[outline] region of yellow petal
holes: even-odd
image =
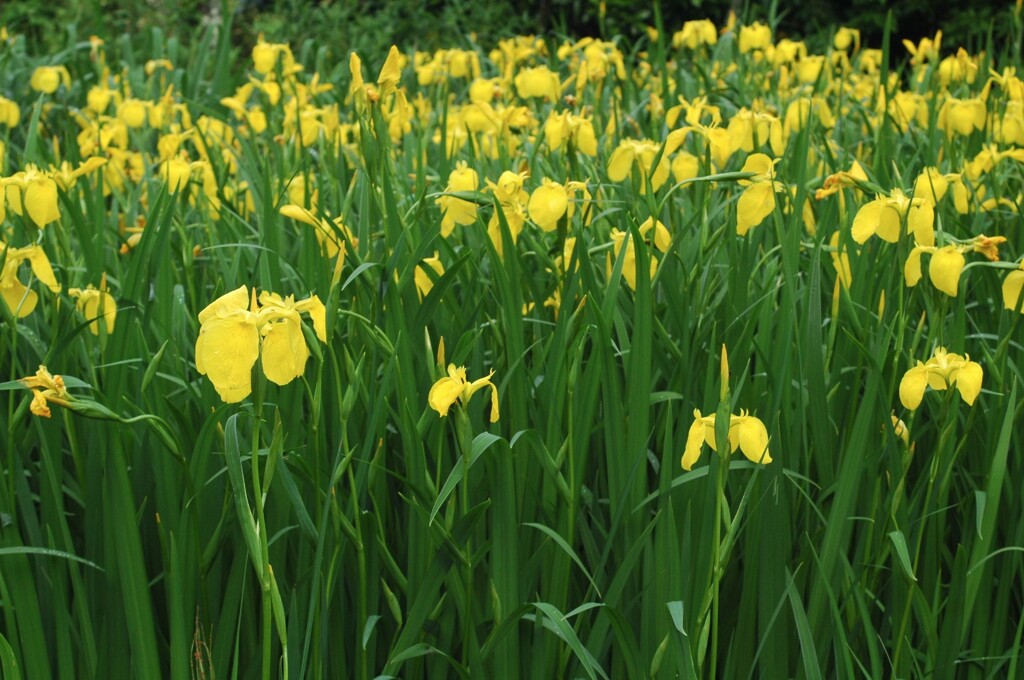
[[[313,226],[319,226],[319,221],[309,211],[297,205],[290,204],[281,207],[280,213],[285,216],[300,222]]]
[[[953,246],[945,246],[934,253],[931,259],[929,267],[929,275],[932,282],[935,287],[951,297],[957,297],[958,289],[958,283],[962,270],[965,265],[965,257]]]
[[[935,242],[934,231],[934,209],[931,203],[924,202],[917,205],[912,205],[908,214],[908,232],[913,234],[917,243],[923,246],[934,246]]]
[[[772,182],[760,182],[751,185],[744,190],[738,202],[737,209],[737,235],[744,236],[753,227],[759,225],[775,208],[775,190]]]
[[[608,162],[608,177],[613,182],[620,182],[630,175],[635,155],[633,149],[627,146],[619,145],[612,154]]]
[[[311,318],[316,335],[321,342],[327,342],[326,331],[326,309],[324,305],[317,295],[313,295],[308,299],[295,304],[295,309],[300,312],[307,312]]]
[[[26,287],[18,280],[12,277],[9,280],[0,282],[0,292],[9,310],[19,318],[23,318],[32,312],[36,306],[38,299],[37,293]]]
[[[956,372],[955,379],[955,384],[963,399],[968,405],[972,405],[980,393],[983,376],[983,371],[981,365],[972,361],[968,361]]]
[[[430,407],[437,411],[441,417],[447,416],[449,409],[461,395],[465,382],[451,377],[441,377],[432,387],[428,396],[428,403]]]
[[[45,253],[41,247],[37,246],[31,246],[27,254],[32,271],[36,278],[50,289],[54,293],[59,293],[62,287],[57,282],[50,263]]]
[[[24,193],[23,200],[24,206],[32,220],[41,228],[61,217],[58,207],[58,194],[56,182],[52,179],[47,177],[40,177],[28,183]]]
[[[771,463],[772,459],[768,452],[769,437],[766,427],[760,419],[752,416],[741,416],[734,428],[738,433],[739,446],[743,454],[752,462],[766,464]]]
[[[743,172],[753,172],[759,175],[770,175],[774,167],[774,162],[768,155],[761,153],[757,153],[749,156],[746,160],[741,170]],[[740,184],[758,180],[740,180]]]
[[[249,294],[247,286],[243,285],[238,288],[230,292],[223,295],[212,302],[198,314],[198,319],[201,324],[205,324],[214,317],[226,315],[234,311],[247,309],[250,302]]]
[[[852,225],[852,235],[855,241],[859,244],[865,243],[872,235],[876,233],[881,217],[881,213],[886,203],[877,199],[859,208]]]
[[[1012,272],[1007,276],[1002,285],[1002,291],[1004,308],[1013,311],[1017,311],[1021,309],[1021,292],[1024,287],[1024,271],[1017,270]]]
[[[286,385],[304,372],[309,353],[301,328],[300,322],[291,318],[285,318],[273,324],[264,332],[261,359],[263,371],[267,378],[278,385]]]
[[[907,371],[901,380],[899,388],[899,394],[901,402],[907,409],[912,410],[917,409],[921,402],[928,382],[928,368],[919,362],[918,365]]]
[[[905,264],[904,270],[905,282],[908,287],[915,287],[922,277],[921,262],[921,256],[923,252],[922,248],[918,247],[914,247],[911,251]]]
[[[528,211],[530,218],[543,230],[549,232],[554,231],[558,222],[566,212],[568,204],[568,198],[565,188],[561,185],[553,183],[546,183],[534,190],[529,200]]]
[[[400,81],[401,75],[401,69],[400,64],[401,54],[396,46],[392,45],[377,80],[377,84],[381,91],[381,96],[386,95],[395,89]]]
[[[252,312],[237,312],[224,317],[212,318],[203,324],[196,345],[196,365],[199,372],[209,377],[222,400],[228,403],[239,402],[251,393],[251,372],[259,353],[259,335]]]
[[[681,463],[684,470],[689,471],[698,460],[700,456],[702,446],[704,442],[704,435],[705,427],[701,419],[700,411],[698,410],[694,412],[695,419],[689,429]]]

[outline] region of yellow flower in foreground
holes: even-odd
[[[465,406],[474,393],[486,387],[490,387],[492,396],[490,416],[490,422],[497,422],[499,418],[499,406],[497,390],[491,379],[494,374],[493,370],[485,377],[472,382],[466,380],[466,367],[457,367],[453,364],[448,364],[448,375],[437,380],[432,387],[428,396],[428,404],[443,417],[447,416],[450,408],[459,399]]]
[[[966,403],[972,406],[980,392],[983,376],[982,367],[977,363],[969,360],[969,356],[949,353],[942,347],[937,347],[929,360],[925,363],[919,362],[905,373],[899,387],[900,400],[907,409],[914,410],[920,405],[927,386],[940,391],[955,386]]]
[[[35,276],[55,294],[60,292],[61,286],[57,283],[51,265],[42,247],[35,245],[19,248],[9,247],[0,240],[0,294],[11,313],[20,318],[25,317],[33,311],[38,301],[37,293],[26,287],[18,278],[18,269],[23,262],[28,261]]]
[[[741,185],[746,186],[737,204],[737,234],[743,236],[753,227],[758,225],[774,210],[776,203],[775,193],[784,190],[783,184],[773,180],[774,168],[779,159],[773,160],[764,154],[757,153],[748,157],[741,172],[755,172],[756,176],[748,180],[738,180]]]
[[[99,334],[99,323],[101,318],[105,322],[107,333],[113,333],[117,308],[115,299],[107,292],[106,275],[101,276],[100,288],[96,289],[90,284],[86,289],[72,288],[68,290],[69,296],[76,299],[76,305],[78,310],[89,323],[89,329],[95,335]]]
[[[773,462],[768,450],[769,438],[767,429],[761,420],[742,410],[739,415],[730,415],[728,436],[730,452],[735,452],[738,447],[747,459],[755,463],[767,464]],[[704,443],[708,444],[713,451],[718,451],[715,435],[715,425],[716,415],[703,416],[699,410],[694,410],[694,421],[689,430],[682,460],[682,467],[689,472],[698,460]]]
[[[35,375],[18,379],[24,386],[33,391],[33,399],[30,406],[30,410],[35,416],[51,418],[51,413],[48,402],[67,407],[71,398],[68,394],[63,380],[60,375],[52,376],[44,365],[40,365]]]
[[[267,379],[283,386],[303,373],[309,354],[301,328],[300,311],[310,314],[317,337],[326,342],[325,308],[317,296],[296,303],[292,295],[285,298],[265,291],[257,302],[254,289],[251,298],[245,285],[211,302],[199,315],[201,327],[195,350],[197,371],[208,376],[224,402],[233,403],[241,401],[251,393],[251,369],[262,352],[262,367]]]

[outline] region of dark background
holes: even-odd
[[[620,37],[631,43],[645,36],[645,26],[657,23],[654,3],[637,3],[632,0],[606,0],[603,19],[598,0],[531,0],[490,4],[475,0],[140,0],[6,0],[0,3],[0,24],[27,37],[31,51],[52,53],[66,45],[71,26],[79,39],[94,34],[107,38],[126,33],[136,35],[156,27],[186,43],[204,26],[229,19],[234,44],[246,49],[261,31],[271,40],[300,44],[307,39],[328,47],[338,57],[353,49],[371,60],[394,42],[407,50],[467,45],[473,38],[487,49],[499,38],[515,34],[544,33],[554,35]],[[975,52],[990,46],[1000,52],[1007,48],[1014,0],[979,0],[969,3],[940,3],[923,0],[884,2],[877,0],[802,0],[798,2],[739,2],[724,0],[661,0],[660,10],[666,31],[675,32],[687,19],[708,18],[721,26],[732,8],[742,20],[767,20],[776,26],[776,37],[805,38],[812,49],[824,50],[836,25],[849,25],[861,29],[865,45],[880,47],[887,16],[891,11],[894,45],[903,37],[915,42],[942,27],[945,54],[962,45]],[[893,50],[894,58],[904,58],[904,50]]]

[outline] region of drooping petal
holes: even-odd
[[[251,372],[259,353],[259,335],[253,314],[249,312],[238,312],[227,316],[209,319],[202,327],[196,345],[196,365],[199,372],[209,377],[219,395],[227,404],[241,401],[251,393]]]
[[[451,377],[442,377],[433,385],[428,395],[428,404],[443,417],[448,415],[448,411],[455,402],[461,396],[465,382]]]
[[[630,174],[635,156],[634,150],[631,147],[619,145],[612,154],[608,163],[608,177],[613,182],[621,182]]]
[[[972,405],[980,393],[983,376],[983,370],[979,363],[968,361],[955,373],[955,385],[961,396],[968,405]]]
[[[737,235],[745,236],[749,229],[760,224],[775,208],[775,190],[772,182],[760,182],[751,185],[745,189],[738,202],[737,209]]]
[[[1021,307],[1021,293],[1024,286],[1024,270],[1017,270],[1010,273],[1004,280],[1002,287],[1002,292],[1004,308],[1013,311],[1018,311]]]
[[[885,205],[879,213],[879,220],[875,234],[883,240],[890,243],[894,243],[898,242],[900,233],[901,221],[900,213],[890,205]]]
[[[40,229],[48,224],[60,218],[60,213],[58,207],[58,194],[56,182],[48,177],[39,177],[28,183],[24,193],[23,200],[24,206],[30,217]]]
[[[911,250],[904,267],[905,284],[909,287],[915,287],[922,277],[921,262],[921,256],[924,251],[921,247],[916,246]]]
[[[761,419],[751,416],[741,416],[734,428],[738,432],[739,448],[747,459],[756,463],[767,464],[773,462],[768,450],[769,438],[767,430]]]
[[[15,278],[12,277],[8,280],[0,281],[0,292],[9,310],[19,318],[22,318],[28,315],[35,309],[38,299],[37,293],[28,288]]]
[[[854,219],[852,226],[852,235],[855,241],[859,244],[865,243],[870,237],[876,233],[881,219],[881,213],[885,205],[884,200],[877,199],[866,204],[859,209]]]
[[[934,246],[935,242],[934,229],[934,209],[932,203],[925,201],[919,201],[916,205],[912,205],[908,212],[907,221],[907,228],[908,232],[913,234],[917,244],[924,246]]]
[[[935,287],[951,297],[957,297],[959,279],[965,264],[965,259],[963,254],[953,246],[946,246],[938,250],[932,257],[929,266],[929,275],[932,282]]]
[[[285,385],[303,374],[309,353],[301,328],[301,324],[297,318],[285,318],[269,325],[263,336],[261,362],[263,371],[267,378],[278,385]]]
[[[704,436],[705,427],[701,419],[701,414],[699,410],[694,410],[694,420],[689,429],[681,463],[683,469],[689,471],[698,460],[700,456],[702,447],[705,439]]]
[[[51,265],[43,249],[38,246],[31,246],[26,252],[32,271],[36,278],[50,289],[54,293],[59,293],[61,290],[61,285],[57,282]]]
[[[564,186],[547,182],[532,192],[528,206],[528,212],[531,219],[543,230],[549,232],[555,230],[558,222],[566,212],[568,204],[568,197]]]
[[[928,368],[919,362],[918,365],[912,368],[906,372],[901,380],[899,388],[899,394],[901,402],[906,409],[913,410],[917,409],[921,402],[928,382]]]
[[[295,309],[300,312],[304,312],[308,313],[312,321],[315,333],[321,342],[327,342],[326,327],[326,309],[324,305],[317,295],[312,295],[309,299],[296,303]]]

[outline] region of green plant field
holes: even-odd
[[[1024,108],[1020,3],[1004,14],[1013,38],[971,55],[951,37],[864,45],[857,30],[841,28],[820,55],[756,22],[657,24],[640,43],[525,36],[467,50],[389,51],[385,60],[332,59],[326,46],[232,45],[230,25],[205,29],[188,46],[154,29],[142,39],[72,37],[62,51],[39,55],[15,32],[0,31],[0,673],[6,679],[95,678],[1006,678],[1024,675],[1024,510],[1020,426],[1022,375]]]

